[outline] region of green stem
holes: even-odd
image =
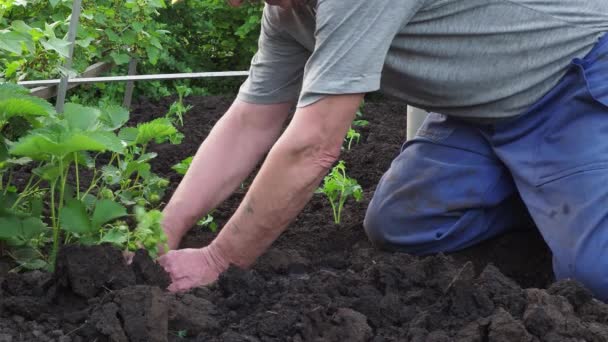
[[[80,199],[80,190],[79,173],[78,160],[78,156],[77,152],[74,152],[74,159],[75,169],[76,187],[76,198],[79,199]]]
[[[332,202],[331,198],[330,200],[330,204],[332,208],[334,218],[334,222],[337,224],[341,223],[340,222],[340,219],[339,214],[336,209],[336,207],[333,200]]]
[[[97,177],[99,171],[95,170],[90,184],[86,191],[83,193],[82,198],[83,199],[96,187],[100,177]]]
[[[139,180],[140,176],[140,172],[138,170],[134,183],[132,184],[136,185]],[[142,150],[140,155],[144,155],[146,152],[147,144],[145,144],[144,146],[143,144]]]
[[[11,168],[9,172],[9,175],[6,186],[5,185],[3,193],[5,196],[11,183],[13,178],[13,169]]]
[[[12,205],[11,209],[15,208],[19,205],[22,200],[40,191],[42,189],[37,189],[37,188],[42,181],[42,179],[39,179],[36,183],[32,185],[31,183],[33,180],[34,175],[32,174],[23,192],[20,193],[18,197],[14,204]]]
[[[55,204],[55,191],[57,180],[54,180],[51,185],[51,218],[53,230],[53,247],[51,252],[50,263],[51,269],[54,270],[55,262],[59,246],[59,227],[57,222],[57,218]]]

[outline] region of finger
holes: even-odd
[[[176,280],[168,287],[168,291],[173,292],[171,293],[183,292],[187,291],[189,288],[189,287],[184,285],[184,281],[180,280]]]
[[[130,265],[133,261],[134,256],[135,254],[133,252],[129,251],[124,251],[123,253],[123,257],[127,265]]]
[[[166,267],[167,266],[169,262],[169,257],[168,259],[167,255],[161,255],[157,260],[157,261],[162,267]]]

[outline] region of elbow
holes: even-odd
[[[287,155],[291,163],[305,167],[312,167],[322,173],[324,173],[331,168],[340,156],[341,146],[341,141],[338,143],[316,138],[298,140],[291,143],[278,144],[282,146],[278,148],[283,151],[284,155]]]
[[[325,147],[317,147],[313,149],[317,151],[311,154],[309,158],[309,162],[325,171],[330,169],[339,158],[340,156],[340,147],[337,148],[333,147],[329,148]]]

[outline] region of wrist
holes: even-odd
[[[223,250],[217,244],[212,242],[210,245],[201,249],[204,257],[208,260],[211,267],[219,274],[220,274],[227,270],[232,263]]]

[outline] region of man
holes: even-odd
[[[159,259],[173,280],[170,290],[179,291],[212,282],[230,265],[249,267],[272,243],[303,208],[330,167],[338,158],[341,144],[364,94],[380,89],[412,105],[432,111],[414,140],[408,141],[378,185],[363,225],[376,247],[422,255],[460,250],[517,226],[530,214],[554,254],[554,271],[558,278],[573,277],[587,286],[601,299],[608,299],[608,81],[608,36],[608,1],[604,0],[275,0],[267,0],[258,51],[252,62],[250,74],[234,103],[200,147],[191,168],[165,210],[164,225],[172,250],[197,219],[228,197],[267,152],[271,151],[241,204],[214,242],[205,248],[171,251]],[[298,107],[285,132],[280,132],[294,103]]]

